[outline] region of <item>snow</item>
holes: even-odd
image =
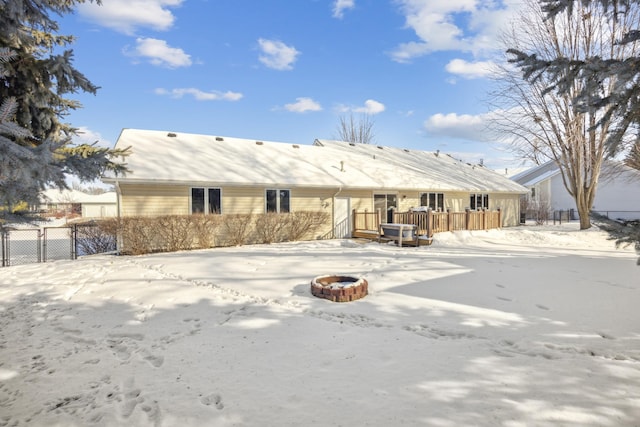
[[[63,189],[51,188],[42,192],[41,197],[43,203],[59,203],[63,204],[74,203],[90,204],[105,203],[109,203],[113,204],[117,203],[117,196],[116,192],[112,191],[99,194],[90,194],[80,191],[72,189]]]
[[[443,190],[469,192],[482,192],[527,193],[527,189],[505,177],[490,170],[461,162],[443,154],[436,157],[435,153],[363,144],[352,144],[334,141],[318,140],[316,145],[294,144],[184,133],[133,129],[123,129],[116,144],[115,149],[130,149],[131,153],[126,159],[127,166],[132,172],[122,177],[105,176],[103,181],[111,183],[190,183],[208,183],[219,185],[261,185],[341,189]]]
[[[436,234],[432,246],[400,248],[392,244],[345,240],[301,242],[125,257],[104,256],[0,268],[0,425],[23,426],[394,426],[398,425],[445,426],[637,426],[640,419],[640,271],[632,248],[619,248],[599,229],[579,231],[575,223],[544,227],[524,226],[499,230]],[[371,294],[354,302],[336,303],[310,295],[310,280],[324,274],[343,274],[366,278]]]

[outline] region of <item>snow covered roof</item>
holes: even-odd
[[[510,178],[525,187],[531,187],[561,173],[555,161],[549,161],[541,165],[529,169]],[[631,182],[640,180],[640,172],[623,164],[624,163],[614,160],[605,160],[602,165],[600,176],[600,181],[605,182],[615,180],[626,180]]]
[[[553,160],[531,168],[524,171],[511,177],[512,180],[524,186],[529,187],[535,186],[535,185],[560,173],[559,169]]]
[[[322,140],[317,140],[313,145],[293,144],[204,135],[145,130],[123,129],[115,148],[124,149],[131,146],[131,154],[125,160],[131,172],[117,181],[133,183],[181,183],[215,185],[227,185],[349,188],[356,189],[434,190],[525,193],[526,189],[503,176],[485,168],[464,163],[443,154],[396,148]],[[116,182],[116,177],[106,176],[104,182]]]
[[[341,150],[349,155],[357,154],[369,159],[374,159],[391,166],[393,176],[386,176],[385,180],[397,179],[403,181],[409,176],[417,175],[418,183],[418,188],[424,188],[448,190],[520,192],[527,192],[519,185],[513,185],[513,182],[503,175],[479,165],[475,165],[463,162],[443,153],[414,150],[367,144],[355,144],[341,141],[321,140],[316,140],[315,145],[337,149]]]
[[[54,203],[67,204],[71,203],[92,204],[116,204],[117,200],[117,196],[115,192],[107,192],[97,195],[88,194],[77,190],[71,189],[60,190],[56,188],[54,189],[47,189],[41,193],[41,201],[44,203]]]

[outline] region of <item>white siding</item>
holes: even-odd
[[[82,204],[82,217],[87,218],[100,218],[113,217],[117,216],[117,204]]]

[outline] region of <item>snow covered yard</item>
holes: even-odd
[[[599,230],[578,231],[576,223],[558,227],[522,227],[500,230],[438,234],[430,247],[406,248],[345,240],[290,243],[128,257],[94,256],[78,260],[0,268],[0,426],[368,426],[521,426],[544,425],[581,426],[640,426],[640,271],[632,249],[619,249]],[[309,282],[314,276],[334,273],[364,276],[369,283],[369,296],[351,303],[335,303],[311,296]]]

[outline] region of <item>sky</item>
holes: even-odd
[[[13,426],[114,427],[348,426],[501,427],[546,426],[581,427],[637,427],[640,416],[640,335],[638,331],[640,285],[633,247],[617,247],[607,233],[595,227],[580,231],[578,222],[554,225],[437,233],[432,246],[409,247],[335,239],[220,248],[134,256],[102,255],[0,268],[0,405],[3,424]],[[310,282],[314,277],[341,273],[367,280],[369,294],[354,302],[336,303],[311,295]],[[11,235],[10,245],[24,244],[19,235]]]
[[[340,118],[368,116],[373,123],[374,144],[430,151],[440,150],[468,162],[482,162],[495,170],[522,165],[486,128],[491,112],[491,66],[505,60],[504,50],[498,40],[519,0],[105,0],[99,5],[92,3],[79,5],[75,13],[60,17],[60,33],[74,35],[74,66],[100,88],[96,95],[79,93],[72,96],[84,105],[65,119],[84,132],[78,141],[98,142],[113,147],[122,128],[162,130],[311,145],[315,139],[337,139]]]

